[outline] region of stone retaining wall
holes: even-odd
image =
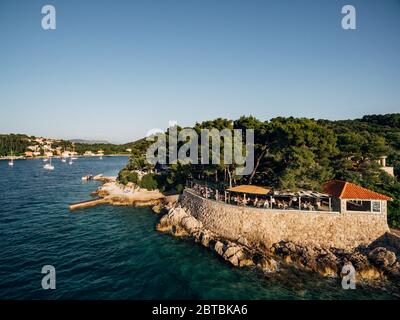
[[[272,244],[282,240],[291,241],[300,245],[324,246],[348,249],[353,249],[358,246],[369,244],[389,231],[386,214],[364,213],[313,212],[292,210],[288,211],[278,210],[270,210],[235,206],[202,198],[186,188],[180,200],[181,205],[192,215],[203,223],[206,228],[226,239],[236,242],[239,238],[246,239],[252,245],[260,245],[269,249]]]

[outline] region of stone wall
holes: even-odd
[[[290,210],[291,211],[261,209],[235,206],[203,198],[186,189],[180,199],[181,204],[189,213],[202,222],[206,228],[226,239],[236,241],[240,238],[244,238],[252,245],[260,245],[270,249],[272,244],[282,240],[291,241],[300,245],[324,246],[348,249],[352,249],[360,245],[367,245],[383,235],[389,231],[386,214],[366,213],[348,213],[328,212],[330,213]]]

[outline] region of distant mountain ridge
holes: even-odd
[[[93,140],[77,139],[71,139],[67,141],[69,141],[73,143],[88,144],[109,144],[111,143],[105,140]]]

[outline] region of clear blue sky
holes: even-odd
[[[166,128],[169,120],[177,120],[180,125],[191,125],[198,121],[222,117],[233,119],[243,114],[251,114],[265,120],[278,116],[299,116],[333,119],[357,118],[365,114],[400,112],[400,1],[391,0],[357,1],[314,0],[308,1],[286,0],[160,0],[104,1],[48,0],[44,1],[0,0],[0,133],[23,133],[62,138],[105,139],[114,142],[127,142],[141,137],[151,128]],[[45,32],[41,27],[41,6],[52,3],[57,9],[57,30]],[[341,7],[346,4],[354,5],[357,11],[357,30],[342,30],[341,25]]]

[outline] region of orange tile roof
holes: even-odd
[[[376,200],[392,200],[392,198],[357,185],[353,183],[337,180],[333,180],[324,184],[323,187],[324,192],[334,197],[342,199],[355,199]]]

